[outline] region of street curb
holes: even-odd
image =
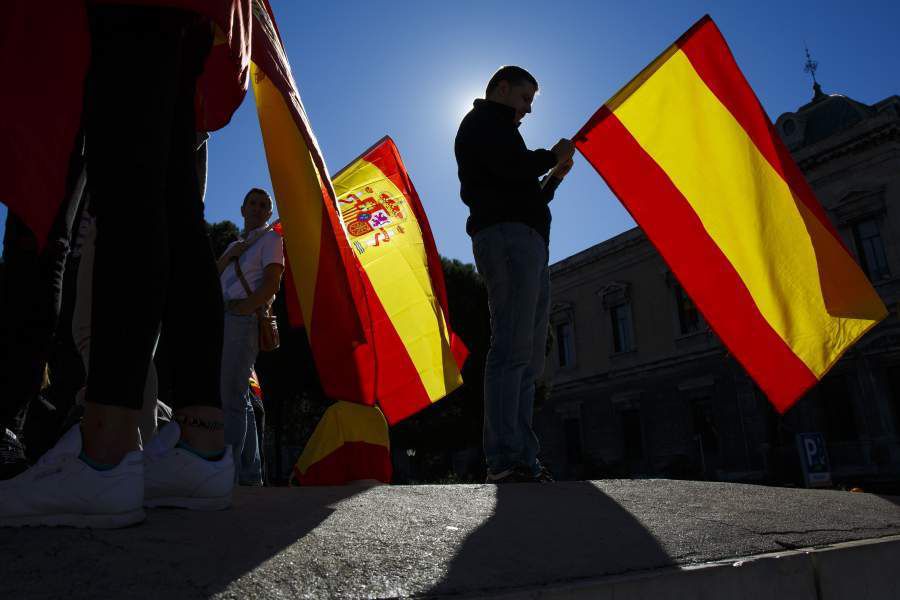
[[[900,600],[900,535],[878,538],[714,561],[690,566],[667,568],[560,585],[553,585],[496,593],[475,593],[455,597],[504,599],[521,598],[542,599],[641,600],[703,600],[723,598],[738,600],[781,598],[796,600]]]

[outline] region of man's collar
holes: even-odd
[[[515,120],[515,109],[509,106],[490,100],[480,98],[473,101],[473,106],[476,110],[489,112],[507,120],[511,123]]]
[[[247,240],[258,235],[262,232],[262,230],[268,227],[268,221],[262,225],[252,230],[242,232],[241,239]]]

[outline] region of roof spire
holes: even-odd
[[[808,73],[811,75],[813,82],[814,100],[824,96],[821,87],[816,78],[816,72],[818,68],[818,62],[812,59],[807,45],[805,45],[806,62],[804,68],[804,72]]]

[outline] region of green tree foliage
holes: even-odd
[[[228,220],[214,223],[206,223],[206,231],[209,238],[213,255],[217,258],[223,254],[227,246],[232,242],[238,239],[240,232],[239,228],[232,222]]]

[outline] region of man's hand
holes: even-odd
[[[556,156],[558,165],[571,160],[574,154],[575,148],[574,143],[568,139],[562,138],[555,144],[551,150]]]
[[[225,253],[222,258],[229,261],[235,258],[239,258],[247,248],[247,243],[243,241],[238,241],[228,250]]]
[[[559,163],[551,172],[551,176],[562,181],[571,169],[574,163],[574,158],[570,158],[567,160]]]

